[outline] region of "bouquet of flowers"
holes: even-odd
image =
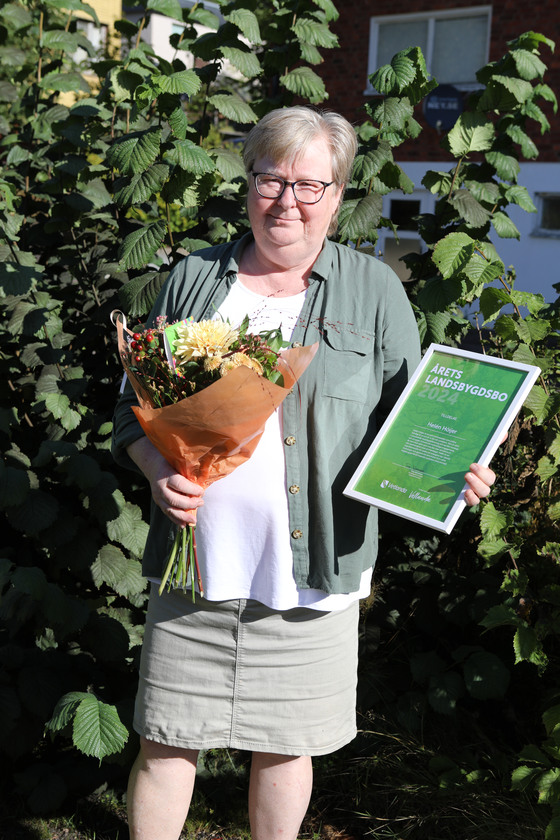
[[[266,420],[280,405],[314,357],[318,345],[286,349],[279,329],[252,335],[247,317],[238,328],[218,319],[195,322],[191,318],[169,325],[164,317],[157,319],[155,327],[130,331],[123,314],[115,311],[111,318],[116,325],[120,358],[139,402],[133,409],[146,435],[178,473],[204,487],[227,475],[252,455],[263,432]],[[186,587],[190,570],[193,599],[196,573],[199,592],[204,594],[196,553],[195,525],[178,530],[161,582],[160,590]]]

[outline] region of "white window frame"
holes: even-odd
[[[486,42],[486,59],[488,61],[492,22],[492,5],[484,5],[444,10],[437,10],[426,12],[410,13],[372,17],[370,21],[370,37],[369,41],[367,82],[364,94],[369,95],[377,93],[369,81],[369,77],[378,67],[377,59],[379,28],[382,24],[424,20],[428,21],[427,45],[425,58],[428,72],[431,76],[431,66],[435,32],[435,26],[436,20],[464,17],[487,15],[488,19]],[[479,83],[474,80],[472,82],[454,83],[455,87],[460,90],[473,90],[479,87]],[[451,80],[441,79],[441,83],[447,83]]]

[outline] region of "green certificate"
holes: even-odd
[[[433,343],[344,491],[345,495],[449,534],[464,508],[465,474],[473,461],[487,466],[540,373],[540,368],[439,345]]]

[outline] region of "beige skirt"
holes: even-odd
[[[301,608],[278,612],[252,600],[211,602],[199,597],[193,605],[190,593],[176,591],[159,596],[156,585],[152,585],[140,666],[139,684],[133,728],[141,735],[157,742],[190,749],[230,748],[289,755],[318,755],[330,753],[352,740],[356,734],[357,631],[359,608],[358,601],[344,610],[329,613]]]

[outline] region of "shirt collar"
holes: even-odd
[[[334,249],[333,244],[329,239],[325,239],[324,245],[313,266],[309,280],[310,284],[317,280],[327,280],[332,268],[334,256]],[[224,265],[223,274],[224,277],[238,274],[242,252],[253,239],[253,233],[247,232],[236,242],[228,260]]]

